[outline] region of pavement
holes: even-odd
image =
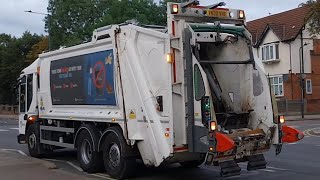
[[[22,176],[24,180],[33,180],[37,179],[56,180],[56,179],[63,180],[69,180],[73,179],[84,180],[89,179],[78,175],[72,174],[62,170],[58,169],[55,164],[50,162],[39,159],[32,158],[18,153],[6,150],[0,150],[0,169],[1,179],[6,180],[10,180],[21,179]],[[31,172],[37,172],[35,173],[29,173]]]
[[[238,163],[242,170],[240,176],[225,178],[220,178],[220,171],[219,167],[203,166],[193,169],[185,169],[177,164],[156,168],[148,168],[140,164],[137,169],[135,179],[140,180],[160,180],[165,179],[169,180],[182,179],[190,179],[205,180],[209,179],[222,180],[232,179],[243,180],[254,180],[258,179],[267,180],[279,179],[302,180],[319,180],[320,174],[320,158],[319,154],[320,150],[320,119],[309,121],[287,121],[286,124],[305,132],[305,138],[297,142],[284,145],[281,154],[276,157],[274,147],[264,155],[268,164],[266,169],[251,171],[246,171],[246,163]],[[40,160],[25,156],[28,155],[27,145],[21,145],[17,143],[16,137],[18,133],[18,122],[14,116],[6,116],[7,120],[0,116],[0,180],[10,180],[31,179],[59,179],[61,180],[66,179],[70,180],[77,179],[95,179],[100,180],[104,179],[113,180],[105,173],[88,174],[83,172],[79,166],[76,155],[76,151],[68,149],[64,150],[59,150],[48,156],[44,159]]]
[[[311,114],[307,115],[304,115],[304,117],[303,119],[301,115],[291,115],[285,116],[286,120],[289,121],[296,121],[311,120],[319,120],[320,118],[320,114]]]

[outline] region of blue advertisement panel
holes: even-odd
[[[114,56],[112,50],[108,50],[90,54],[58,60],[51,62],[50,71],[50,80],[52,101],[53,105],[116,105],[114,79]]]

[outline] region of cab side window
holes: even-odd
[[[21,78],[20,82],[19,97],[19,111],[22,112],[26,112],[26,105],[25,107],[26,103],[26,77],[24,76],[25,77]]]
[[[32,100],[33,96],[33,74],[29,74],[27,77],[27,110],[29,110]]]

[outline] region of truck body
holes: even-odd
[[[255,62],[252,51],[251,36],[245,26],[245,11],[219,8],[220,4],[204,7],[199,5],[196,1],[181,3],[168,3],[168,27],[140,25],[128,23],[103,27],[94,31],[91,42],[41,54],[35,62],[23,70],[19,79],[19,132],[18,141],[27,143],[31,156],[37,157],[59,148],[76,148],[81,167],[88,172],[98,172],[104,168],[113,177],[120,179],[127,177],[133,171],[135,160],[140,158],[148,166],[159,166],[163,164],[179,163],[184,166],[197,166],[203,163],[207,165],[219,165],[223,176],[237,175],[241,170],[236,162],[248,161],[248,170],[266,168],[266,162],[262,154],[270,150],[271,146],[275,146],[278,154],[281,150],[282,143],[297,141],[303,138],[303,134],[295,129],[283,125],[283,116],[278,116],[276,104],[269,86],[269,81],[263,70]]]

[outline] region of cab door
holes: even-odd
[[[26,95],[27,90],[26,81],[26,76],[23,76],[19,81],[19,93],[18,97],[19,103],[19,134],[25,134],[25,129],[27,121],[26,106],[27,104],[26,99],[27,99]]]
[[[25,134],[27,121],[28,117],[35,114],[35,108],[31,108],[32,103],[34,98],[33,97],[34,84],[33,79],[33,74],[27,74],[29,75],[25,75],[20,79],[19,86],[19,134]]]

